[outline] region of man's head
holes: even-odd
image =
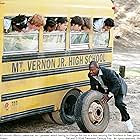
[[[57,30],[62,31],[66,31],[68,25],[68,21],[66,17],[59,17],[56,22],[57,22]]]
[[[56,19],[49,17],[51,18],[47,18],[46,23],[45,27],[44,25],[44,30],[48,32],[51,32],[56,30],[57,24],[55,20]]]
[[[28,23],[28,28],[30,28],[30,30],[38,30],[39,31],[41,27],[44,27],[46,23],[45,18],[42,16],[38,14],[34,14],[33,16],[29,18],[28,22],[29,24]]]
[[[26,16],[24,15],[20,15],[19,13],[19,15],[11,19],[12,30],[15,31],[21,32],[23,29],[27,27],[27,24],[28,20]]]
[[[94,76],[98,75],[99,71],[99,66],[97,62],[93,61],[91,61],[89,65],[89,71],[90,75]]]
[[[113,19],[109,18],[108,18],[104,21],[104,25],[103,28],[105,31],[109,31],[111,28],[115,26],[114,21]]]
[[[82,30],[86,31],[84,32],[89,32],[91,27],[90,19],[86,17],[84,17],[83,20],[84,23],[83,24],[81,28],[82,28]]]
[[[71,30],[74,31],[81,31],[81,28],[84,22],[82,18],[83,17],[76,16],[72,18],[71,21]]]

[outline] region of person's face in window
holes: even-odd
[[[82,28],[84,32],[89,32],[90,30],[87,26],[83,26]]]
[[[103,30],[105,31],[109,31],[112,27],[108,26],[103,26]]]
[[[77,24],[72,26],[71,25],[71,30],[74,31],[81,31],[81,26]]]
[[[31,24],[29,23],[28,25],[29,29],[34,30],[40,30],[41,26],[37,24]]]
[[[50,32],[57,30],[56,29],[56,25],[55,25],[52,27],[48,26],[48,27],[47,31]]]
[[[62,31],[66,31],[68,24],[68,22],[66,22],[62,24],[60,22],[58,25],[58,30]]]
[[[94,76],[98,75],[99,69],[100,68],[98,68],[93,65],[92,64],[89,68],[89,73],[93,76]]]

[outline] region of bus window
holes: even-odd
[[[71,44],[71,48],[73,49],[88,48],[89,41],[89,37],[88,33],[82,32],[77,33],[79,32],[71,32],[71,38],[70,36],[71,42],[70,40]]]
[[[54,51],[59,50],[57,51],[61,50],[64,50],[65,49],[66,41],[65,43],[66,38],[65,40],[66,35],[65,32],[54,31],[52,32],[47,32],[43,34],[43,40],[44,52],[45,50],[48,51]]]
[[[88,48],[89,40],[89,33],[88,35],[89,29],[88,29],[89,27],[85,22],[84,18],[85,20],[85,18],[77,16],[76,16],[72,18],[71,19],[71,26],[70,41],[71,45],[70,48],[73,49],[79,49],[83,48],[84,49]]]
[[[38,51],[38,33],[24,33],[12,32],[8,34],[4,34],[4,53],[16,53],[18,52],[23,53],[31,51],[35,52]]]
[[[114,25],[114,20],[110,18],[94,18],[93,21],[93,29],[94,33],[93,42],[93,46],[99,48],[105,48],[109,46],[110,34],[110,30]]]
[[[66,17],[46,17],[46,25],[44,27],[43,41],[43,45],[44,51],[58,51],[65,50],[66,42],[66,36],[67,22],[68,22]]]
[[[43,25],[39,23],[41,22],[42,24],[43,18],[43,17],[39,15],[35,14],[35,15],[28,17],[24,15],[19,15],[14,17],[12,16],[8,16],[4,17],[4,49],[4,54],[11,54],[32,52],[36,52],[38,51],[39,41],[39,31],[38,29]],[[32,27],[30,24],[31,21],[34,21],[37,27],[36,29],[32,22]],[[38,21],[38,17],[42,17],[42,21]],[[39,27],[37,25],[41,25]]]
[[[95,31],[94,33],[93,42],[93,46],[99,48],[104,48],[108,47],[109,43],[110,32],[101,32],[103,33]]]

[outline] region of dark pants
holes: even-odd
[[[130,117],[127,111],[126,105],[123,101],[123,94],[119,94],[116,96],[114,96],[115,100],[115,105],[119,110],[121,114],[122,118],[122,121],[126,121],[130,119]]]

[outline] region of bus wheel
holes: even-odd
[[[44,113],[46,114],[42,114],[42,118],[48,123],[55,123],[52,117],[52,113]]]
[[[75,104],[77,100],[80,95],[80,91],[76,89],[74,89],[70,91],[65,95],[61,104],[61,107],[59,111],[53,112],[52,111],[52,116],[55,122],[62,125],[67,124],[73,124],[75,122],[75,118],[74,113]]]
[[[108,125],[109,121],[109,116],[110,116],[109,112],[109,108],[108,104],[102,104],[100,101],[101,97],[102,99],[103,94],[97,91],[95,91],[91,90],[87,92],[82,94],[78,99],[75,106],[75,111],[74,111],[76,122],[80,129],[84,132],[89,133],[87,132],[95,133],[99,133],[104,131]]]

